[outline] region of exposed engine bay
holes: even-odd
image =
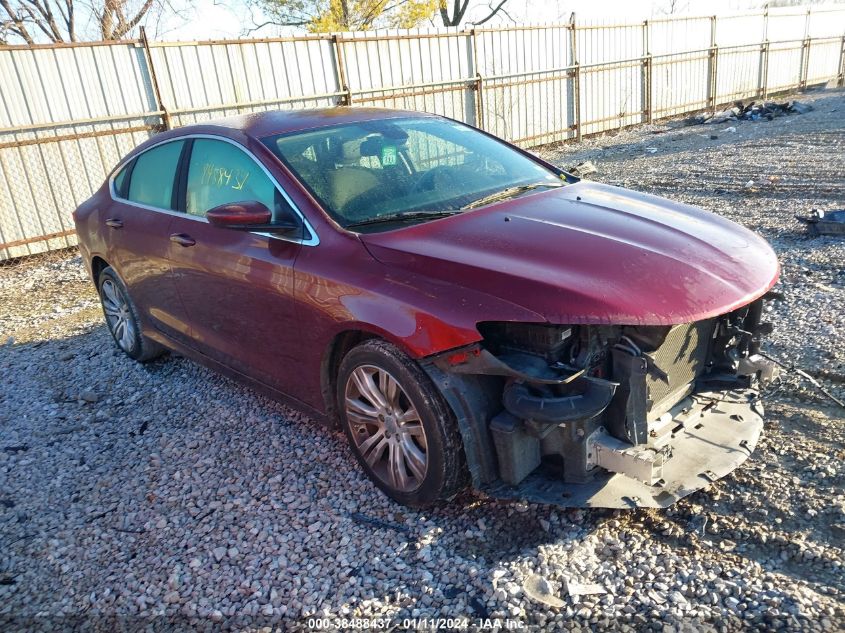
[[[497,322],[478,324],[484,342],[433,358],[431,372],[456,410],[469,453],[495,452],[493,463],[470,465],[477,486],[496,496],[521,498],[567,506],[630,507],[663,507],[727,474],[745,460],[754,449],[763,425],[758,388],[777,373],[773,363],[759,354],[760,339],[772,329],[761,321],[763,298],[725,315],[697,322],[667,326],[574,326]],[[477,400],[468,408],[466,398]]]

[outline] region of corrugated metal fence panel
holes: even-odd
[[[711,34],[712,22],[710,17],[695,17],[691,18],[665,19],[649,21],[649,49],[653,56],[701,50],[707,48],[711,45]],[[754,41],[747,38],[742,42]]]
[[[768,18],[767,35],[767,39],[772,42],[791,41],[804,39],[807,27],[806,11],[797,11],[794,9],[770,9]]]
[[[756,97],[762,93],[762,77],[763,67],[761,63],[760,45],[738,46],[719,49],[717,62],[715,103],[722,104],[741,99]]]
[[[337,104],[340,90],[334,70],[334,54],[330,38],[311,38],[277,40],[209,43],[152,44],[150,52],[160,87],[162,100],[171,114],[174,125],[184,125],[232,115],[264,110],[327,106]]]
[[[471,36],[466,32],[453,29],[440,31],[408,30],[390,30],[371,32],[351,32],[339,34],[341,51],[345,74],[351,90],[353,104],[424,111],[439,114],[474,124],[476,108],[472,87],[473,69]]]
[[[96,189],[119,158],[146,138],[160,122],[142,48],[130,42],[111,45],[0,50],[0,76],[3,88],[0,92],[0,244],[22,244],[0,249],[0,259],[22,256],[75,244],[71,212]],[[32,239],[55,234],[53,239],[28,242]],[[114,133],[126,129],[135,131]]]
[[[577,57],[581,67],[580,96],[581,106],[580,110],[582,134],[590,134],[643,122],[645,116],[644,107],[643,57],[645,53],[645,24],[603,27],[592,25],[577,29]]]
[[[810,15],[808,29],[810,37],[818,38],[837,37],[841,37],[845,29],[845,10],[838,8],[827,8],[822,6],[820,7],[814,7]]]
[[[806,84],[811,85],[827,81],[840,73],[843,59],[843,46],[842,35],[845,31],[845,10],[819,7],[813,9],[810,15],[808,25],[808,33],[811,38],[815,38],[810,44],[808,55]]]
[[[551,25],[531,28],[517,28],[505,30],[495,29],[488,30],[480,29],[476,30],[477,46],[477,71],[484,76],[493,76],[565,68],[572,64],[570,36],[570,28],[565,25]]]
[[[734,16],[719,17],[716,21],[715,38],[716,44],[721,48],[746,45],[750,43],[760,43],[765,39],[766,21],[764,14],[742,14]]]
[[[715,43],[718,47],[718,56],[716,64],[715,104],[721,104],[740,99],[760,97],[763,90],[763,74],[765,70],[762,52],[762,43],[765,38],[766,28],[766,18],[764,14],[749,15],[745,14],[718,19],[715,23]]]
[[[573,100],[574,82],[570,29],[564,25],[555,25],[499,30],[476,30],[477,68],[484,77],[482,119],[486,130],[525,146],[529,146],[569,139],[574,136],[574,107]]]
[[[808,56],[806,78],[807,85],[811,85],[825,82],[839,73],[843,46],[841,38],[831,38],[829,39],[812,41],[808,49]]]
[[[771,44],[769,48],[766,84],[768,92],[772,93],[795,88],[800,84],[802,71],[802,41],[785,41]]]
[[[710,66],[710,55],[706,52],[679,53],[668,55],[654,56],[652,63],[652,106],[655,118],[677,115],[705,108],[708,104],[708,84],[707,79]]]
[[[652,83],[651,92],[653,117],[671,116],[707,107],[709,94],[708,79],[711,65],[708,51],[712,41],[712,20],[708,17],[693,17],[687,18],[654,20],[648,23],[648,44],[652,57]]]

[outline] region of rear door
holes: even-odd
[[[193,347],[207,356],[259,381],[288,392],[289,377],[296,367],[296,344],[300,334],[294,310],[294,262],[301,247],[300,240],[214,226],[205,217],[208,210],[222,204],[245,201],[259,201],[274,211],[288,201],[263,166],[240,146],[224,139],[200,137],[193,140],[186,166],[184,213],[174,219],[169,229],[171,238],[169,257],[177,287],[193,327]]]
[[[106,238],[109,263],[114,267],[129,289],[130,295],[149,325],[178,340],[187,341],[189,329],[186,314],[172,278],[168,256],[170,249],[170,225],[173,220],[176,206],[175,183],[182,151],[187,147],[184,139],[164,142],[145,151],[133,159],[116,174],[111,185],[113,202],[102,219],[104,224],[102,231]]]

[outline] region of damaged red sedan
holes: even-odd
[[[753,452],[763,425],[758,386],[773,370],[760,354],[762,304],[780,271],[773,250],[754,233],[711,213],[649,195],[581,180],[498,138],[446,118],[420,113],[377,109],[337,108],[256,114],[164,132],[137,148],[117,166],[99,191],[74,212],[81,250],[101,297],[106,322],[118,346],[134,360],[147,361],[170,349],[217,369],[324,419],[341,425],[362,468],[383,491],[402,504],[419,505],[450,498],[469,485],[489,495],[571,506],[663,507],[729,473]]]

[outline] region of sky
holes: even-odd
[[[509,0],[505,6],[511,19],[504,15],[498,16],[486,24],[541,23],[566,21],[574,10],[578,18],[586,21],[604,19],[643,19],[655,16],[664,16],[670,12],[671,0]],[[194,0],[193,7],[186,12],[185,19],[174,18],[156,28],[152,25],[147,29],[156,39],[177,40],[199,40],[232,38],[244,35],[246,30],[263,21],[262,16],[247,6],[247,0]],[[764,4],[764,0],[676,0],[676,13],[696,15],[713,15],[759,8]],[[489,1],[476,0],[468,12],[469,21],[487,16]],[[252,35],[256,37],[267,37],[292,34],[297,31],[271,26],[255,31]],[[439,21],[435,21],[431,26],[440,26]]]

